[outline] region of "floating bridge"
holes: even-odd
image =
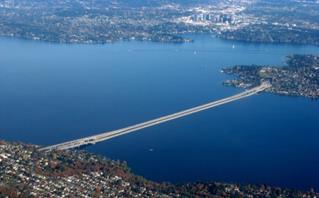
[[[266,89],[271,87],[271,84],[268,82],[262,82],[261,85],[253,88],[232,96],[226,98],[211,102],[182,111],[155,119],[138,124],[120,129],[99,134],[74,140],[61,143],[45,147],[39,149],[40,151],[61,150],[65,150],[84,146],[98,143],[113,138],[127,134],[135,132],[139,130],[173,120],[193,114],[199,112],[219,106],[248,97],[263,91]]]

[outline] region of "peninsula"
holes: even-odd
[[[235,79],[225,81],[224,85],[237,87],[244,88],[248,88],[253,87],[258,84],[262,81],[267,81],[271,82],[272,86],[264,91],[267,92],[283,95],[294,96],[301,96],[313,99],[319,99],[319,56],[313,55],[299,55],[295,54],[287,57],[286,65],[282,66],[256,65],[238,65],[231,67],[222,68],[222,72],[235,76]]]

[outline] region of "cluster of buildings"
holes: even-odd
[[[210,21],[208,22],[217,23],[233,24],[235,23],[233,15],[221,14],[202,13],[200,14],[195,14],[190,17],[191,20],[197,22]]]
[[[220,33],[224,31],[233,31],[245,27],[249,25],[255,24],[260,22],[260,20],[252,15],[245,13],[246,7],[250,3],[240,4],[242,3],[234,4],[230,4],[224,3],[226,4],[219,4],[221,5],[202,7],[195,7],[189,10],[190,15],[181,17],[175,22],[183,23],[196,26],[208,27],[214,32]]]
[[[0,197],[7,195],[12,195],[9,197],[169,197],[163,193],[151,190],[144,186],[142,181],[133,184],[129,181],[131,176],[130,174],[125,172],[119,162],[99,158],[99,157],[80,152],[48,153],[41,153],[37,151],[35,146],[23,145],[24,144],[0,142]]]

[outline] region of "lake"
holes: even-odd
[[[280,65],[284,64],[285,56],[294,53],[319,53],[319,48],[311,46],[255,44],[225,41],[209,36],[194,36],[195,42],[184,44],[166,44],[143,42],[121,42],[105,45],[75,45],[57,44],[0,38],[0,138],[5,139],[43,145],[48,145],[116,129],[142,122],[235,94],[243,90],[222,86],[223,79],[233,78],[219,72],[222,67],[237,64],[263,64]],[[166,181],[175,183],[199,181],[212,181],[263,184],[307,190],[311,187],[319,188],[319,102],[299,97],[287,97],[268,94],[259,94],[245,99],[123,136],[89,147],[89,151],[103,155],[109,158],[126,161],[135,173],[156,181]]]

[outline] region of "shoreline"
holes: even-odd
[[[38,146],[19,142],[14,142],[0,141],[0,148],[1,152],[0,159],[1,166],[0,173],[0,177],[2,181],[0,185],[0,195],[23,195],[18,197],[23,197],[29,195],[32,197],[41,196],[54,196],[58,195],[81,196],[77,191],[66,191],[76,185],[88,185],[82,188],[87,190],[86,194],[98,193],[101,196],[131,196],[138,192],[140,197],[147,197],[151,196],[156,197],[191,197],[202,196],[206,197],[243,196],[266,197],[280,196],[285,197],[314,197],[319,195],[313,188],[308,191],[303,191],[295,189],[283,188],[260,184],[241,184],[218,182],[197,182],[177,184],[150,181],[133,173],[125,162],[111,160],[104,157],[81,150],[42,152],[37,151]],[[11,173],[18,177],[10,177]],[[57,188],[62,185],[64,188]],[[11,188],[15,186],[15,190]],[[108,188],[112,185],[111,189]]]

